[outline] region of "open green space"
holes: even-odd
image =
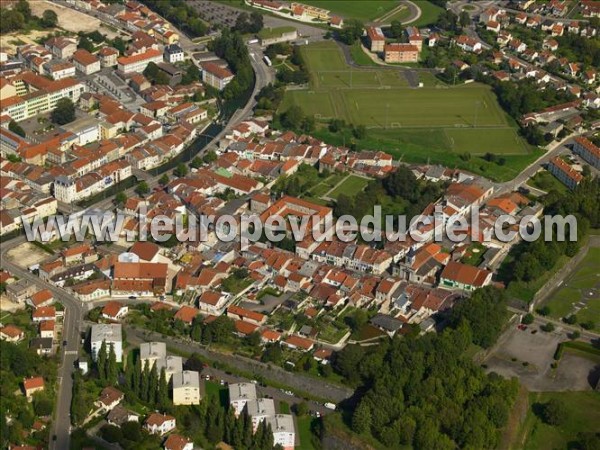
[[[542,170],[537,173],[529,180],[527,184],[531,186],[547,192],[554,190],[563,193],[567,191],[567,187],[562,183],[555,177],[546,170]]]
[[[340,194],[346,194],[344,195],[354,196],[360,192],[366,187],[369,182],[369,180],[365,178],[354,175],[350,175],[332,191],[328,195],[329,197],[337,199]]]
[[[451,87],[445,85],[428,72],[419,73],[419,78],[424,84],[424,88],[411,88],[402,70],[397,71],[369,66],[361,69],[349,69],[338,46],[333,42],[323,42],[302,47],[302,55],[310,75],[310,88],[305,90],[288,90],[280,107],[280,113],[297,104],[307,115],[314,115],[321,125],[315,135],[333,144],[344,145],[344,142],[356,142],[358,148],[383,150],[408,162],[430,162],[459,167],[499,180],[511,179],[541,154],[526,144],[518,134],[515,126],[498,104],[496,97],[489,86],[476,83]],[[340,118],[353,125],[365,125],[368,130],[367,137],[357,140],[340,132],[332,134],[323,125],[333,118]],[[490,163],[480,158],[470,157],[489,153],[502,155],[502,161]],[[358,46],[352,53],[361,52]]]
[[[522,448],[526,450],[540,449],[579,448],[572,445],[577,439],[579,433],[598,432],[600,420],[600,392],[588,391],[584,392],[529,393],[529,409],[521,430],[518,443],[515,443],[515,448]],[[566,413],[566,418],[563,424],[556,426],[552,426],[545,423],[534,412],[551,399],[556,399],[563,403]]]
[[[600,261],[600,248],[590,248],[586,256],[564,283],[558,291],[552,295],[550,299],[546,304],[550,309],[550,315],[555,318],[561,318],[572,314],[576,314],[579,322],[593,321],[600,324],[600,276],[598,272],[598,261]]]
[[[444,11],[444,9],[427,1],[419,1],[415,2],[421,10],[421,16],[415,21],[410,23],[411,26],[415,26],[420,27],[429,25],[433,24],[437,21],[439,17]]]
[[[312,421],[317,419],[310,416],[303,416],[297,418],[298,431],[300,443],[297,448],[301,450],[312,450],[315,448],[312,442],[312,438],[311,425]]]
[[[398,21],[403,22],[407,20],[411,15],[411,11],[407,6],[406,8],[405,6],[398,9],[394,12],[386,17],[386,18],[381,22],[385,24],[389,24],[393,21]]]
[[[334,0],[303,0],[302,3],[329,10],[334,15],[339,15],[347,19],[357,19],[365,21],[375,20],[393,9],[399,5],[398,0],[348,0],[344,1]]]

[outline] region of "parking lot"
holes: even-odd
[[[192,0],[188,3],[197,10],[204,21],[208,22],[212,25],[218,25],[230,28],[234,26],[241,11],[229,7],[215,2],[204,0]]]
[[[595,362],[573,354],[565,353],[557,369],[552,369],[551,365],[554,361],[554,355],[558,344],[568,339],[565,334],[559,329],[551,333],[541,332],[537,326],[533,325],[522,330],[511,324],[511,330],[505,334],[497,348],[484,362],[488,372],[495,372],[507,378],[518,377],[520,382],[531,391],[551,391],[582,390],[591,389],[590,376],[595,367]],[[535,334],[531,333],[536,330]]]

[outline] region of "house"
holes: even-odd
[[[314,347],[314,341],[295,335],[290,335],[287,339],[283,341],[283,344],[289,348],[304,351],[311,351]]]
[[[194,446],[193,442],[189,439],[180,435],[176,434],[169,435],[164,444],[164,450],[194,450]]]
[[[206,290],[199,298],[199,310],[206,314],[218,315],[222,314],[224,308],[230,297],[221,292],[210,290]]]
[[[145,422],[144,427],[149,433],[163,435],[176,428],[176,421],[175,417],[169,415],[156,413],[151,413],[148,417]]]
[[[102,390],[98,399],[95,404],[104,411],[106,412],[111,410],[115,407],[122,401],[124,397],[124,393],[117,389],[111,386],[107,386]]]
[[[53,306],[47,306],[35,308],[32,314],[32,320],[37,323],[44,321],[51,320],[55,320],[56,316],[56,308]]]
[[[338,16],[332,16],[329,24],[332,28],[341,29],[343,28],[344,24],[344,20],[342,17]]]
[[[384,61],[387,63],[394,63],[417,62],[419,57],[419,49],[415,45],[409,44],[395,43],[384,45]]]
[[[295,434],[294,421],[292,416],[288,414],[277,414],[273,416],[270,416],[265,419],[266,423],[270,425],[273,432],[274,444],[275,446],[279,445],[285,450],[293,450],[295,443]]]
[[[139,415],[119,405],[118,405],[111,409],[106,418],[108,423],[115,426],[119,426],[119,427],[125,423],[132,421],[139,422]]]
[[[185,370],[183,371],[172,375],[172,383],[173,405],[196,405],[200,403],[201,397],[200,374],[196,371]]]
[[[600,169],[600,148],[588,139],[582,136],[574,138],[575,143],[574,144],[573,151],[577,154],[589,164],[597,169]]]
[[[164,358],[158,359],[155,362],[158,374],[160,374],[164,368],[165,372],[165,375],[167,382],[170,382],[172,377],[174,373],[182,372],[183,368],[183,358],[178,356],[170,355]]]
[[[80,48],[72,55],[73,64],[75,65],[76,70],[80,72],[85,75],[90,75],[97,72],[101,70],[101,64],[99,59],[88,51],[84,49]]]
[[[165,46],[163,54],[164,56],[164,60],[169,63],[173,63],[180,62],[184,61],[184,52],[182,48],[177,44],[170,44],[172,45]]]
[[[512,39],[508,44],[510,50],[511,50],[517,53],[522,53],[527,49],[527,45],[525,43],[518,39]]]
[[[35,284],[25,278],[9,284],[6,287],[6,291],[8,298],[14,302],[22,304],[25,303],[26,299],[30,297],[37,292],[37,288]]]
[[[29,401],[35,393],[43,391],[45,387],[45,383],[43,377],[33,377],[24,379],[23,383],[24,393]]]
[[[138,256],[140,261],[154,263],[159,262],[160,258],[160,247],[156,244],[152,242],[144,241],[138,241],[133,244],[129,250],[129,253],[132,253]]]
[[[548,171],[556,177],[560,181],[567,186],[571,190],[575,189],[583,179],[583,176],[560,157],[555,157],[550,160],[548,167]]]
[[[477,53],[481,51],[482,47],[481,43],[476,39],[465,35],[461,35],[453,39],[453,43],[459,47],[463,50],[467,52],[472,52]]]
[[[18,327],[12,324],[7,325],[0,328],[0,339],[9,342],[13,342],[13,343],[21,341],[25,336],[24,331]]]
[[[48,338],[38,337],[40,338],[35,338],[31,340],[29,344],[29,348],[33,350],[39,355],[48,355],[52,354],[54,350],[53,343],[53,338]]]
[[[558,42],[554,39],[545,39],[543,43],[542,48],[546,50],[554,51],[558,50],[558,46],[559,46]]]
[[[497,33],[500,31],[501,27],[500,23],[492,20],[492,21],[487,22],[486,26],[486,30],[491,31]]]
[[[128,312],[128,306],[116,301],[109,301],[103,308],[101,312],[102,316],[103,317],[110,320],[119,320],[126,316]]]
[[[485,270],[479,269],[473,266],[454,261],[449,261],[442,271],[440,278],[440,286],[452,289],[460,289],[470,291],[483,287],[491,283],[492,276],[492,272]]]
[[[380,27],[367,27],[366,32],[367,40],[370,51],[375,53],[384,51],[385,41],[385,37]]]
[[[58,37],[53,37],[46,41],[44,45],[47,49],[51,51],[53,55],[60,59],[67,59],[73,55],[77,49],[77,41],[73,38],[68,37],[64,36],[56,36]]]
[[[234,408],[234,412],[236,417],[240,415],[248,402],[257,398],[256,385],[252,383],[232,383],[228,385],[229,397],[229,405]]]
[[[174,318],[175,320],[179,320],[183,322],[188,325],[192,324],[195,317],[199,315],[201,311],[198,309],[188,306],[184,305],[175,313]]]
[[[163,342],[150,342],[146,343],[140,343],[140,356],[141,368],[148,366],[149,371],[158,360],[164,360],[167,355],[166,344]]]
[[[92,360],[97,361],[98,353],[103,343],[105,343],[107,354],[110,350],[111,345],[112,346],[117,362],[122,362],[122,326],[119,324],[96,324],[92,326],[90,344],[91,344]]]
[[[131,262],[121,262],[119,261],[114,264],[112,290],[113,296],[128,296],[134,294],[142,296],[149,296],[164,293],[167,281],[168,265],[163,263]]]
[[[31,296],[27,303],[35,308],[39,307],[50,306],[54,301],[53,295],[50,290],[46,289],[37,292]]]
[[[156,64],[163,61],[163,55],[161,51],[153,48],[150,48],[141,53],[130,56],[119,57],[117,60],[118,70],[125,74],[130,73],[142,73],[148,65],[152,62]]]
[[[117,61],[119,56],[119,51],[112,47],[104,47],[97,52],[97,57],[99,57],[102,68],[109,67],[113,67],[117,65]]]
[[[231,318],[246,321],[259,326],[264,324],[268,317],[260,313],[254,312],[238,306],[231,306],[227,308],[227,316]]]
[[[227,69],[223,68],[216,64],[211,62],[207,62],[202,65],[202,81],[207,84],[219,90],[223,90],[234,78],[234,74]]]
[[[47,321],[43,321],[39,323],[39,333],[41,338],[47,338],[54,339],[55,337],[55,321],[53,320],[49,320]]]

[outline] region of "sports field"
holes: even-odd
[[[329,10],[332,14],[341,16],[347,19],[359,19],[365,21],[375,20],[376,19],[397,7],[400,3],[396,0],[346,0],[342,1],[338,0],[302,0],[301,3]]]
[[[389,147],[396,144],[392,152],[395,156],[404,155],[407,160],[422,162],[424,152],[435,161],[448,163],[448,157],[444,161],[436,159],[436,153],[466,154],[483,155],[488,152],[518,157],[533,156],[518,159],[519,167],[499,168],[509,178],[531,159],[535,159],[531,150],[519,136],[498,103],[490,87],[477,83],[452,87],[444,85],[427,72],[418,73],[419,78],[427,79],[422,88],[410,87],[404,71],[372,67],[357,69],[349,69],[337,44],[329,41],[302,47],[305,63],[310,73],[310,87],[305,90],[289,90],[279,110],[283,111],[292,105],[299,105],[306,114],[313,115],[323,123],[332,118],[340,118],[351,124],[364,124],[368,129],[368,140],[376,146],[364,146],[388,151]],[[486,167],[478,163],[472,170]]]
[[[550,315],[555,318],[560,318],[568,316],[572,314],[576,314],[579,322],[593,321],[600,325],[600,275],[598,272],[598,261],[600,261],[600,248],[590,248],[587,255],[561,287],[550,299],[546,304],[550,309]]]

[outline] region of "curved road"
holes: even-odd
[[[381,26],[389,24],[390,17],[393,17],[398,10],[402,6],[407,7],[410,11],[410,15],[405,19],[402,22],[403,25],[407,25],[414,22],[420,18],[422,14],[421,8],[414,2],[409,0],[403,0],[399,6],[381,16],[369,24]]]

